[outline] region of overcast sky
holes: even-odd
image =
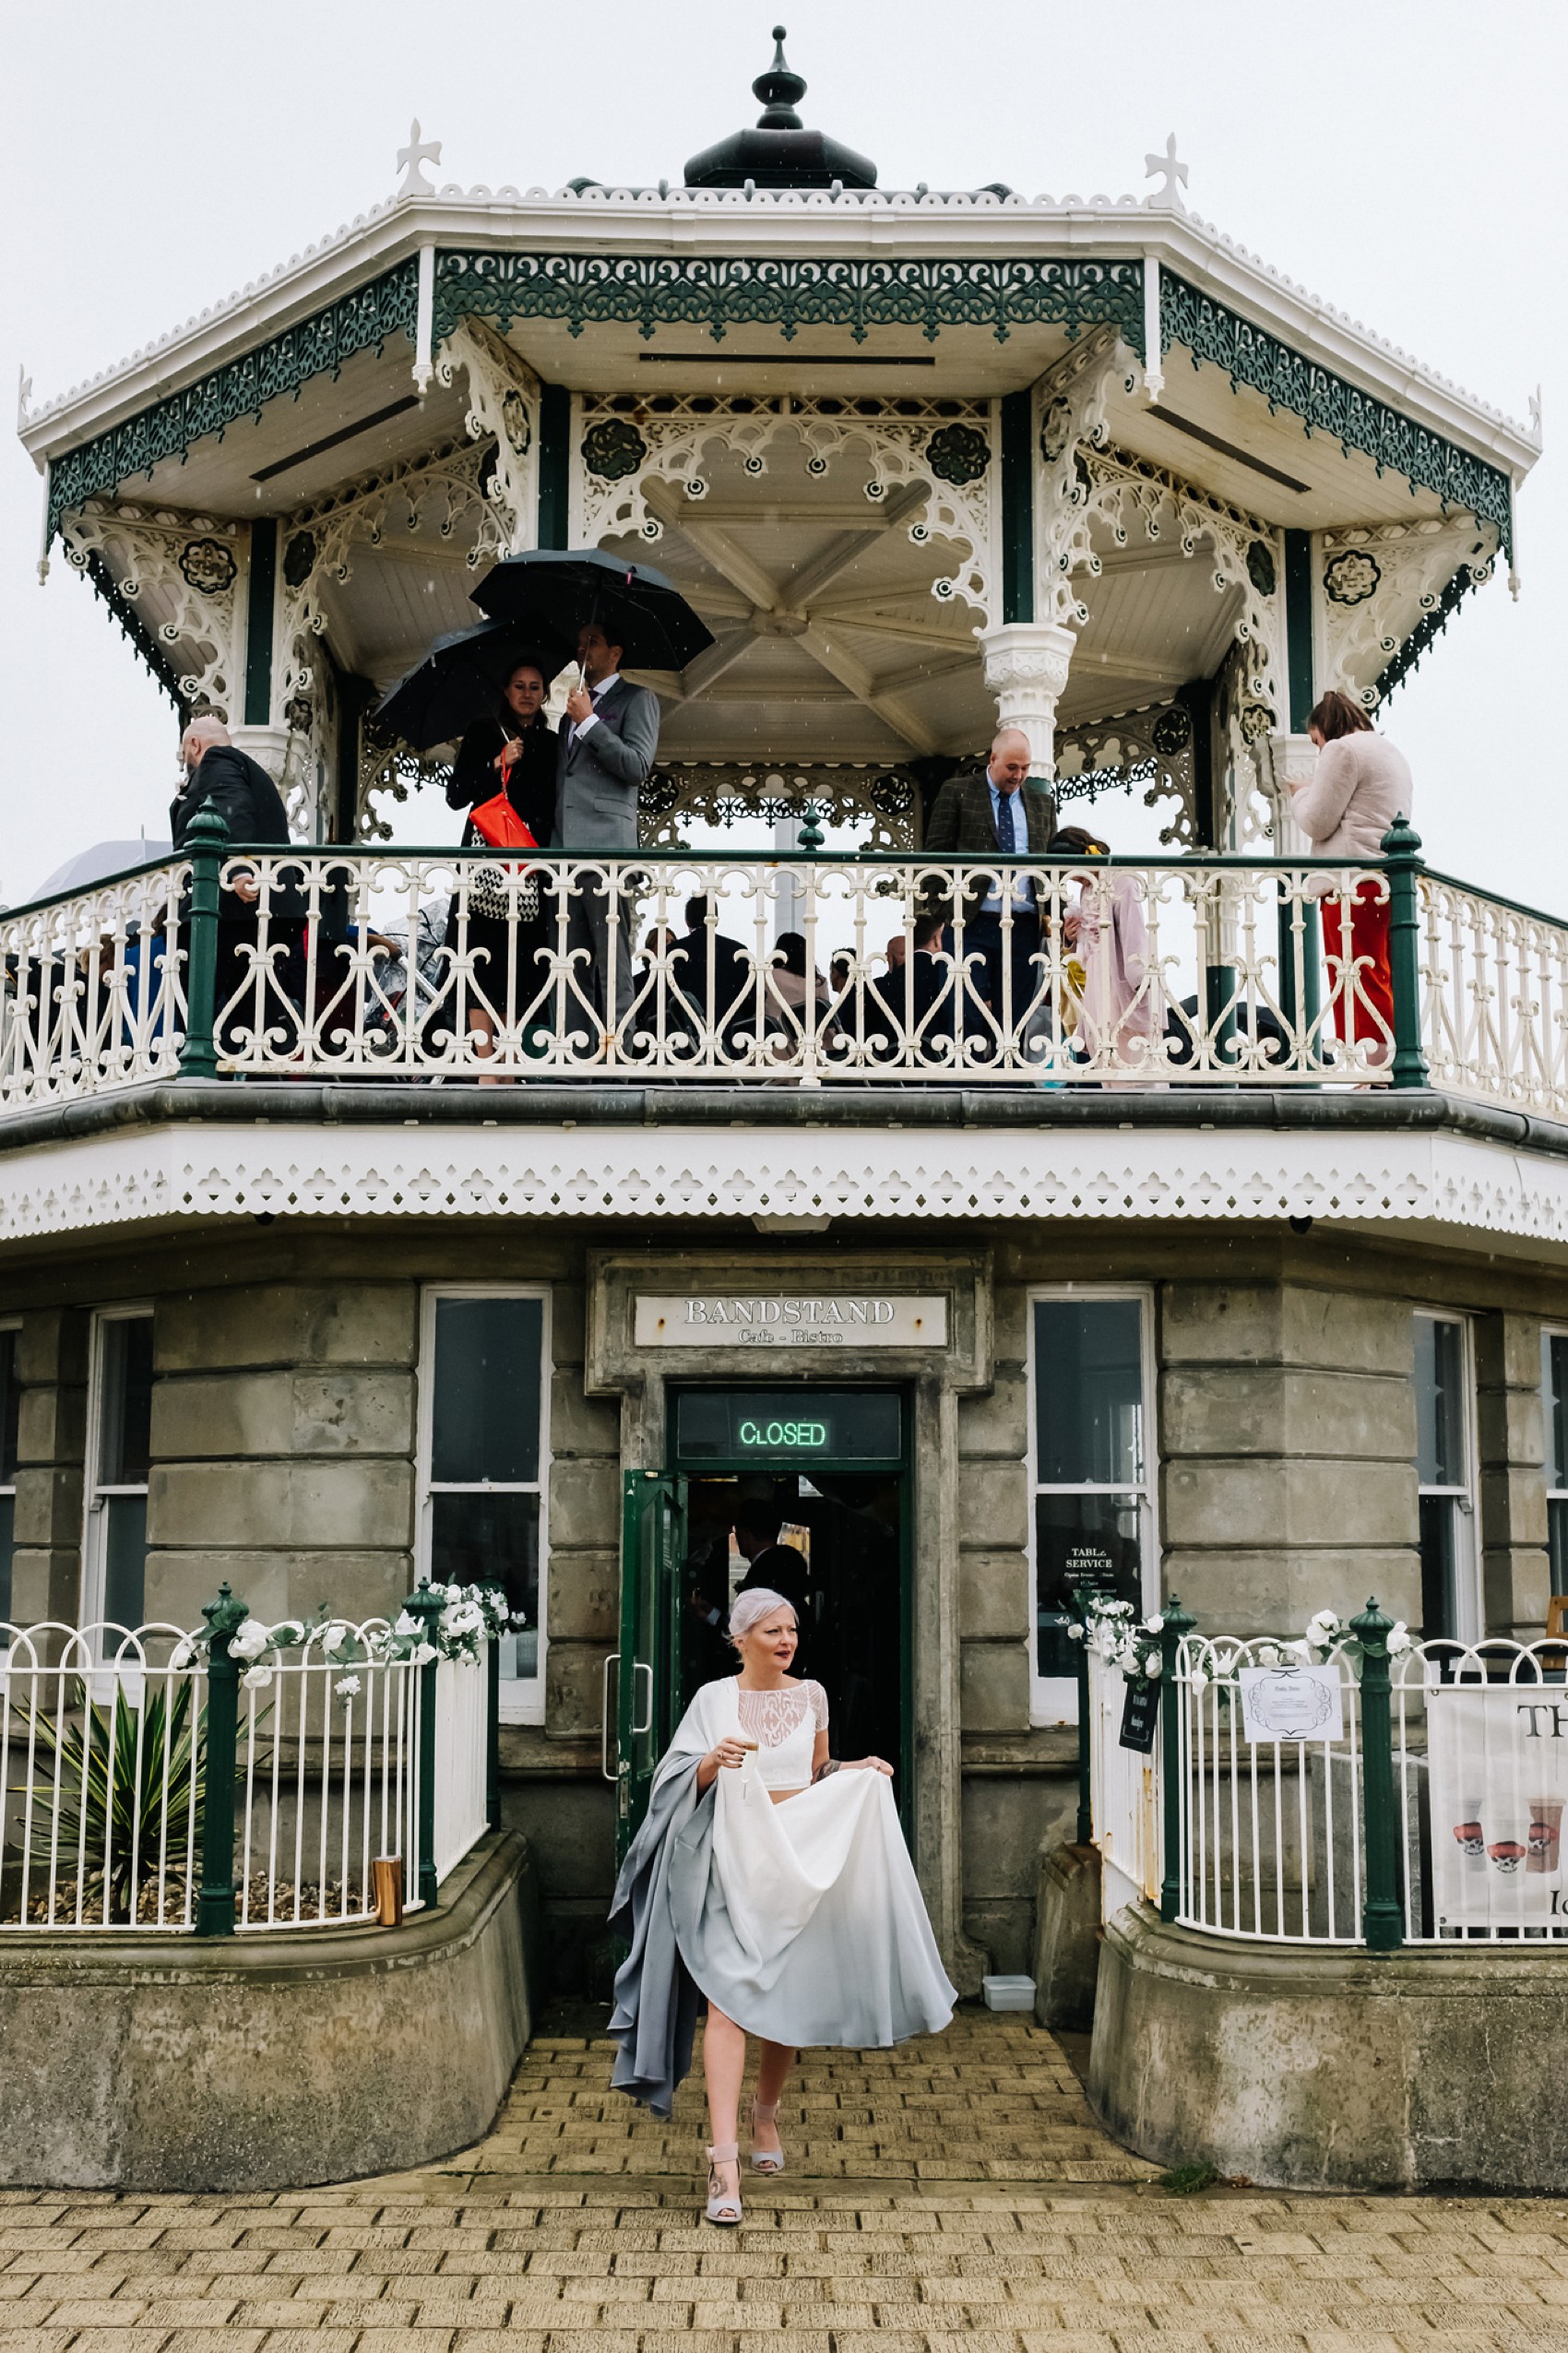
[[[810,81],[803,116],[875,159],[884,186],[1012,184],[1027,195],[1144,193],[1144,156],[1176,130],[1192,209],[1429,364],[1520,420],[1541,385],[1549,446],[1519,503],[1523,600],[1512,604],[1500,570],[1389,706],[1386,727],[1413,760],[1418,823],[1433,863],[1568,915],[1562,716],[1546,687],[1562,680],[1568,624],[1561,405],[1568,351],[1562,113],[1568,96],[1568,12],[1559,0],[1102,0],[1091,9],[1019,0],[790,0],[790,63]],[[42,401],[128,352],[389,193],[410,115],[444,144],[440,180],[553,186],[576,174],[647,184],[678,176],[686,155],[755,117],[748,83],[769,59],[772,7],[693,0],[669,10],[608,0],[574,13],[536,0],[472,0],[458,13],[403,0],[269,0],[269,5],[7,1],[7,228],[0,258],[0,378],[12,386],[23,363]],[[176,731],[172,711],[86,584],[56,560],[46,588],[36,585],[42,483],[18,443],[0,452],[0,646],[4,646],[6,762],[0,795],[0,903],[21,901],[72,852],[100,838],[166,835]],[[434,804],[416,838],[446,838],[448,813]],[[1109,801],[1101,822],[1131,847]]]

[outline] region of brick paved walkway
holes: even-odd
[[[1174,2199],[1095,2128],[1057,2045],[1028,2022],[963,2013],[950,2034],[890,2055],[820,2054],[802,2069],[781,2121],[794,2169],[778,2183],[748,2180],[746,2224],[721,2235],[697,2219],[695,2169],[701,2107],[689,2086],[668,2129],[605,2096],[607,2047],[560,2016],[531,2049],[493,2134],[447,2166],[326,2190],[228,2198],[0,2193],[0,2353],[1568,2353],[1568,2201],[1323,2198],[1224,2190]]]

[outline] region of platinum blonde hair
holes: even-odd
[[[739,1592],[732,1606],[728,1623],[729,1640],[737,1646],[754,1627],[780,1610],[786,1610],[798,1628],[798,1618],[793,1605],[781,1594],[770,1588],[752,1588]]]

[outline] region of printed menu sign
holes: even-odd
[[[1561,1830],[1568,1787],[1568,1691],[1538,1684],[1495,1684],[1482,1687],[1439,1686],[1427,1691],[1434,1925],[1443,1927],[1525,1925],[1568,1919],[1568,1890],[1563,1881]]]

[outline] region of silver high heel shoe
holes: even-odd
[[[708,2172],[706,2220],[720,2227],[735,2227],[743,2217],[739,2190],[738,2143],[732,2143],[707,2146]],[[718,2169],[731,2162],[737,2165],[737,2189],[732,2193],[725,2191]]]
[[[785,2158],[782,2151],[758,2151],[754,2148],[751,2159],[752,2169],[766,2175],[779,2175],[785,2170]],[[751,2111],[754,2141],[757,2122],[776,2123],[778,2103],[765,2104],[754,2098]]]

